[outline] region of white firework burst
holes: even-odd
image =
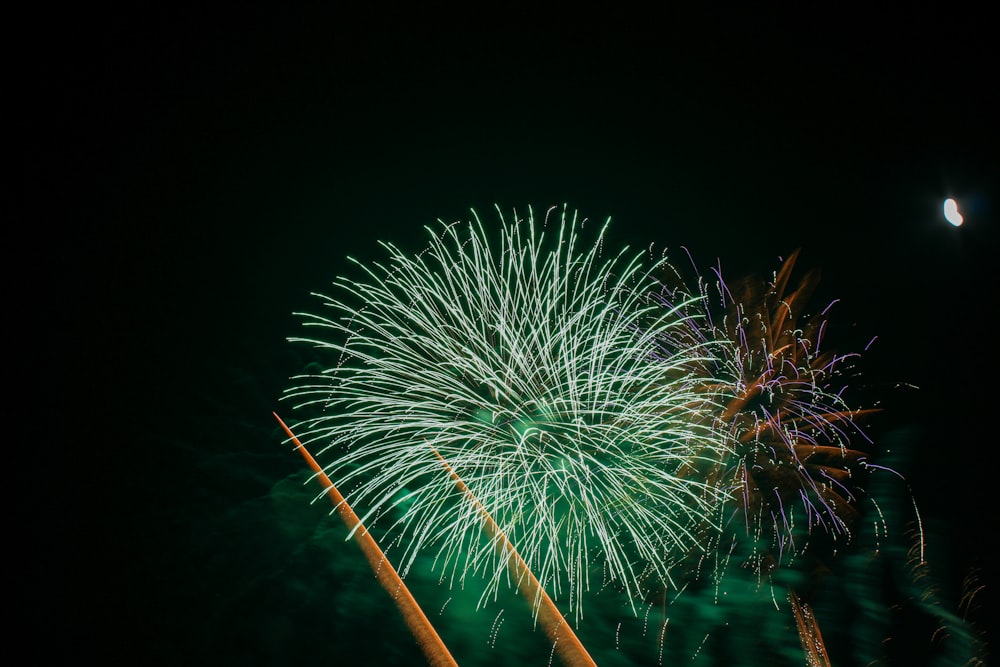
[[[330,355],[328,369],[296,378],[287,395],[305,415],[297,430],[305,444],[315,444],[324,469],[369,527],[380,525],[402,552],[398,566],[404,575],[422,552],[434,556],[443,578],[454,584],[475,573],[486,577],[483,601],[505,580],[510,554],[499,538],[483,538],[481,510],[485,509],[553,597],[565,596],[579,618],[582,596],[595,573],[636,597],[666,585],[672,564],[711,542],[727,490],[707,482],[695,471],[712,468],[731,457],[729,428],[717,428],[720,398],[708,389],[725,383],[705,375],[723,342],[695,339],[687,301],[665,309],[655,295],[664,288],[656,277],[665,262],[626,250],[604,259],[605,222],[590,243],[583,243],[583,223],[565,209],[549,209],[540,225],[531,214],[508,225],[500,213],[499,232],[493,242],[479,218],[429,229],[432,241],[420,255],[408,255],[387,242],[388,264],[359,265],[363,279],[338,278],[335,296],[322,296],[326,314],[301,314],[315,335],[291,340],[313,344]],[[463,495],[450,471],[468,487]]]

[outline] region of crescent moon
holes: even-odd
[[[944,201],[943,208],[944,217],[949,223],[956,227],[961,226],[964,221],[964,217],[959,213],[957,203],[954,199],[949,198]]]

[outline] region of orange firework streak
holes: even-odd
[[[519,591],[532,606],[537,602],[537,619],[553,646],[562,663],[568,667],[597,667],[595,663],[572,629],[520,555],[484,507],[461,479],[437,451],[433,451],[455,482],[458,489],[472,504],[481,517],[488,537],[495,542],[497,550],[509,555],[507,562],[508,568],[518,583]]]
[[[789,586],[788,598],[791,602],[802,647],[806,655],[808,667],[831,667],[831,662],[818,623],[809,605],[799,599],[794,590]]]
[[[432,667],[459,667],[456,662],[406,586],[375,541],[363,526],[355,513],[312,456],[277,414],[272,413],[325,488],[339,515],[349,530],[356,530],[355,538],[379,582],[394,600],[406,623]]]

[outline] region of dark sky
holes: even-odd
[[[879,336],[864,365],[872,388],[885,393],[881,432],[907,433],[904,466],[952,595],[964,574],[988,566],[996,377],[996,228],[1000,220],[997,51],[983,17],[950,4],[924,3],[921,9],[892,16],[709,12],[702,16],[474,16],[456,8],[447,21],[392,13],[359,18],[327,11],[117,11],[41,17],[27,61],[22,176],[27,239],[9,246],[14,299],[26,336],[12,348],[32,439],[48,452],[28,464],[22,509],[31,522],[30,623],[46,625],[69,655],[129,656],[131,664],[227,663],[240,664],[243,649],[261,664],[291,664],[288,646],[323,641],[321,617],[308,629],[288,606],[295,596],[272,592],[292,555],[268,542],[270,511],[258,510],[280,481],[302,471],[271,422],[281,391],[307,361],[284,341],[298,326],[292,315],[347,268],[346,255],[379,260],[378,239],[415,251],[425,244],[424,225],[480,213],[567,204],[592,220],[612,217],[613,242],[689,249],[704,269],[718,261],[727,276],[776,269],[779,258],[801,247],[801,265],[824,270],[818,299],[840,298],[835,317],[846,345]],[[263,639],[253,622],[280,603],[285,624]],[[940,213],[944,197],[955,197],[967,218],[963,228],[950,227]]]

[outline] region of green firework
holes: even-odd
[[[671,565],[708,545],[718,532],[719,505],[727,490],[697,474],[726,460],[732,455],[726,430],[717,428],[720,380],[707,373],[724,342],[695,339],[689,332],[701,332],[683,299],[668,309],[653,297],[665,289],[658,279],[665,262],[625,250],[606,258],[602,252],[607,223],[586,243],[582,223],[564,209],[507,223],[501,213],[498,237],[492,241],[480,219],[431,228],[428,248],[413,257],[384,242],[388,263],[358,266],[364,278],[335,280],[335,295],[321,296],[325,313],[301,315],[315,335],[292,339],[318,346],[329,367],[320,373],[298,377],[287,395],[306,416],[296,432],[317,451],[327,473],[370,527],[378,526],[398,548],[395,559],[404,575],[421,554],[433,557],[444,581],[460,585],[473,573],[487,578],[484,600],[506,579],[508,552],[482,537],[480,512],[458,489],[441,462],[442,458],[488,512],[553,598],[566,600],[579,617],[583,592],[593,584],[618,586],[634,598],[668,584]]]

